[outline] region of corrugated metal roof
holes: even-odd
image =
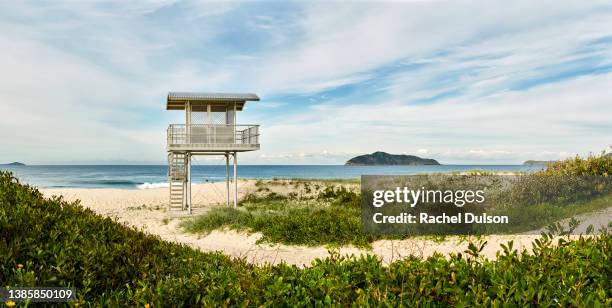
[[[241,111],[244,107],[245,101],[260,101],[259,97],[255,94],[249,93],[212,93],[190,92],[168,92],[166,110],[184,110],[187,101],[192,103],[206,105],[210,104],[215,105],[225,105],[230,104],[235,105],[236,110]]]
[[[249,93],[214,93],[192,92],[170,92],[168,95],[168,102],[175,101],[187,101],[187,100],[195,102],[200,101],[236,102],[243,101],[259,101],[259,97],[255,94]]]

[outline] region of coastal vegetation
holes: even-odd
[[[358,192],[340,185],[326,184],[313,184],[307,181],[290,181],[297,184],[284,184],[293,186],[293,192],[286,195],[282,195],[271,191],[266,185],[284,185],[280,182],[261,184],[261,190],[246,197],[240,204],[238,209],[223,207],[212,208],[207,213],[193,219],[185,220],[182,225],[188,232],[203,233],[222,228],[262,233],[261,242],[278,242],[286,244],[316,246],[325,244],[332,245],[343,245],[352,244],[358,246],[368,246],[376,237],[363,234],[361,230],[360,213],[360,196]],[[301,190],[302,194],[294,193]]]
[[[305,269],[284,264],[259,266],[248,264],[244,259],[232,259],[219,253],[205,253],[149,235],[83,208],[78,202],[69,203],[58,197],[46,200],[36,188],[21,184],[7,171],[0,174],[0,285],[5,286],[51,286],[76,288],[76,301],[63,305],[175,307],[199,305],[208,306],[456,306],[576,306],[603,307],[612,305],[611,263],[612,253],[612,236],[605,230],[598,236],[581,237],[575,240],[553,238],[552,234],[545,234],[534,242],[531,251],[513,249],[512,242],[504,244],[495,261],[483,258],[480,254],[485,243],[471,243],[465,252],[447,257],[438,254],[426,259],[411,257],[385,265],[374,256],[340,256],[336,253],[325,259],[316,260]],[[345,192],[327,191],[338,201]]]
[[[553,162],[544,170],[539,172],[540,175],[553,175],[557,176],[564,175],[587,176],[602,176],[606,177],[612,175],[612,152],[602,152],[597,155],[591,154],[584,158],[577,156],[563,160]]]
[[[183,222],[182,227],[187,231],[193,233],[207,233],[216,229],[228,229],[262,233],[261,242],[314,246],[322,245],[341,246],[349,244],[360,247],[369,247],[370,243],[380,238],[401,239],[407,236],[395,235],[376,235],[366,234],[362,231],[360,202],[361,198],[356,185],[331,181],[277,180],[270,181],[257,181],[258,190],[245,198],[237,209],[221,207],[211,209],[206,213]],[[612,171],[612,158],[604,153],[583,158],[577,157],[552,163],[546,169],[522,176],[503,199],[497,200],[497,204],[504,204],[503,208],[490,209],[490,215],[507,214],[513,222],[510,226],[489,225],[484,229],[474,230],[480,234],[527,232],[545,228],[556,222],[583,214],[608,208],[612,202],[612,188],[610,175]],[[273,191],[274,186],[292,186],[291,192],[285,194]],[[468,172],[467,175],[489,177],[496,176],[485,172]]]

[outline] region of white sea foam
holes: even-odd
[[[165,188],[169,187],[169,183],[165,182],[160,182],[156,183],[144,183],[136,186],[140,189],[148,189],[161,188]]]

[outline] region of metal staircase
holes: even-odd
[[[168,178],[170,193],[169,210],[185,210],[185,188],[187,179],[186,160],[186,155],[183,153],[170,152],[168,159]]]

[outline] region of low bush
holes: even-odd
[[[361,195],[343,186],[336,187],[334,186],[327,186],[324,190],[320,192],[317,198],[318,200],[322,200],[331,201],[331,205],[336,206],[343,207],[356,208],[360,208],[361,204]]]
[[[46,199],[35,189],[19,184],[9,173],[0,173],[0,286],[53,286],[76,287],[78,304],[96,306],[141,306],[148,304],[153,307],[212,306],[409,306],[576,306],[603,307],[612,305],[612,236],[587,237],[572,241],[559,241],[555,246],[547,235],[536,241],[531,252],[513,250],[510,242],[494,262],[478,256],[479,248],[473,245],[465,254],[452,255],[449,259],[438,254],[428,259],[408,258],[385,266],[374,256],[342,257],[337,255],[313,262],[308,268],[285,265],[253,266],[239,259],[231,259],[217,253],[203,253],[182,245],[167,242],[93,213],[76,203],[67,203],[60,198]]]
[[[194,233],[206,233],[216,229],[225,228],[236,230],[244,230],[250,232],[262,232],[261,242],[282,243],[292,245],[303,245],[314,246],[327,244],[334,245],[346,245],[351,244],[359,246],[368,246],[373,237],[362,234],[360,220],[359,209],[338,207],[322,207],[311,202],[312,206],[286,206],[286,203],[279,204],[275,203],[266,203],[265,206],[258,207],[250,203],[245,209],[221,208],[215,208],[200,216],[184,221],[181,225],[186,231]]]
[[[345,245],[352,244],[358,246],[368,246],[373,237],[362,234],[360,220],[359,212],[354,210],[334,207],[317,207],[313,208],[290,208],[283,212],[274,215],[264,216],[260,216],[253,220],[250,230],[262,233],[262,241],[299,245],[317,246],[323,244],[340,245]]]
[[[192,232],[207,232],[227,226],[231,227],[235,229],[239,226],[247,226],[252,219],[252,215],[248,212],[243,210],[238,210],[231,207],[225,207],[221,208],[213,208],[205,214],[197,217],[199,218],[186,221],[183,225],[186,230]]]
[[[598,155],[589,154],[585,159],[578,156],[564,160],[549,163],[546,169],[537,173],[542,175],[557,176],[569,175],[576,176],[608,176],[612,175],[612,153],[603,152]]]
[[[289,197],[273,192],[269,192],[269,188],[267,194],[263,194],[259,193],[260,194],[252,193],[248,194],[240,201],[241,205],[247,203],[254,203],[263,202],[278,201],[287,200],[288,198]],[[261,192],[265,191],[262,187],[261,189],[260,187],[259,192]]]
[[[207,233],[213,230],[223,228],[253,232],[262,232],[262,237],[259,242],[267,242],[282,243],[292,245],[306,245],[310,246],[325,245],[346,245],[350,244],[362,247],[368,247],[370,242],[377,237],[363,234],[361,230],[360,205],[361,199],[360,194],[341,186],[328,185],[316,197],[308,198],[299,198],[281,195],[275,192],[253,193],[246,196],[240,204],[239,209],[227,208],[215,208],[197,217],[185,221],[180,224],[186,231],[194,233]],[[297,182],[297,184],[311,186],[303,181]],[[264,192],[265,188],[260,186],[260,191]]]

